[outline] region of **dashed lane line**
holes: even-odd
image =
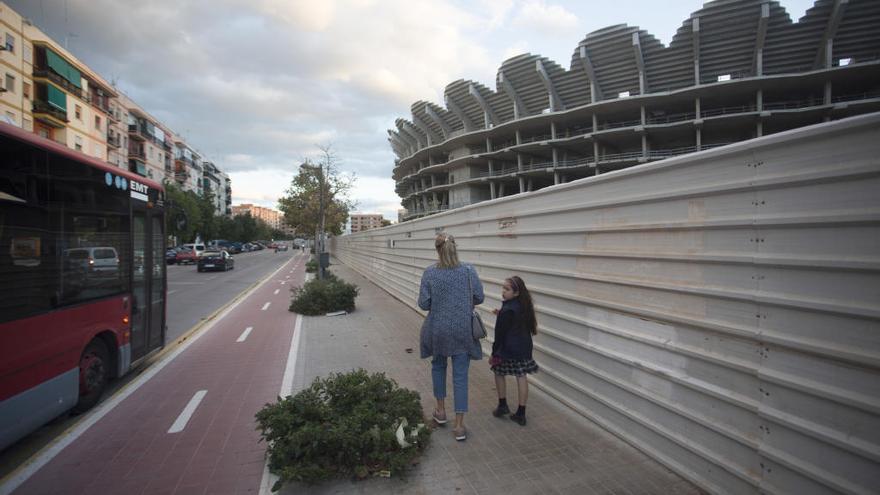
[[[250,333],[253,329],[253,327],[247,327],[239,337],[236,342],[244,342],[247,338]]]
[[[274,292],[275,295],[279,294],[280,290],[281,289],[276,289]]]
[[[271,302],[267,302],[262,308],[261,310],[264,311],[268,309],[271,304]]]
[[[207,392],[207,390],[200,390],[197,391],[169,429],[167,433],[179,433],[183,430]]]

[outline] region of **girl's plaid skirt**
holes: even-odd
[[[538,372],[539,368],[534,359],[511,359],[509,360],[502,360],[500,364],[491,367],[491,370],[497,375],[504,375],[523,376],[527,374],[532,374]]]

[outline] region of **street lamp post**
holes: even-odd
[[[319,190],[319,220],[316,226],[315,239],[315,248],[317,256],[318,266],[317,273],[318,279],[324,279],[324,268],[322,264],[322,255],[324,251],[324,246],[323,235],[325,226],[324,185],[324,178],[323,165],[314,166],[306,163],[301,166],[313,170],[317,170],[318,174]]]

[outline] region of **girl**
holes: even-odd
[[[516,275],[505,280],[502,289],[503,304],[500,310],[492,310],[497,316],[494,330],[495,336],[490,364],[495,376],[496,387],[499,400],[498,407],[493,411],[493,415],[500,418],[510,413],[506,398],[506,375],[516,375],[518,393],[518,410],[509,418],[522,426],[526,426],[526,404],[528,396],[527,374],[536,373],[539,368],[532,356],[533,343],[531,337],[537,333],[537,328],[534,308],[530,294],[523,280]]]

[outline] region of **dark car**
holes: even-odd
[[[172,264],[176,263],[177,250],[173,248],[169,248],[168,250],[167,248],[165,255],[165,259],[167,264]]]
[[[226,271],[229,270],[234,269],[234,260],[230,254],[226,251],[205,251],[202,255],[198,262],[197,271],[200,272],[212,270]]]

